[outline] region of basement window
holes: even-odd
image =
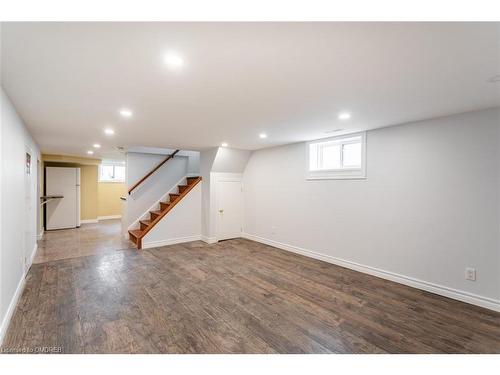
[[[352,134],[343,136],[313,141],[307,143],[307,179],[361,179],[366,178],[366,159],[365,155],[366,145],[366,136],[364,132],[362,133]]]
[[[99,182],[117,182],[121,183],[125,182],[125,167],[123,163],[117,162],[103,162],[99,167]]]

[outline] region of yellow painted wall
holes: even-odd
[[[50,155],[44,154],[42,157],[42,163],[43,167],[47,166],[58,167],[73,167],[80,168],[81,172],[81,220],[95,220],[100,216],[113,216],[122,214],[122,202],[119,196],[125,196],[125,183],[110,183],[98,182],[98,165],[101,163],[99,159],[84,158],[60,155]]]
[[[125,196],[125,183],[105,182],[98,182],[98,216],[109,216],[122,215],[122,202],[120,199],[121,196]]]

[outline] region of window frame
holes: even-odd
[[[314,140],[312,141],[306,142],[306,179],[309,180],[334,179],[366,179],[366,132],[357,132],[338,136]],[[361,164],[360,168],[354,167],[341,168],[322,170],[310,170],[310,145],[320,143],[324,143],[334,141],[340,141],[343,139],[353,138],[354,137],[360,137],[361,142]],[[353,141],[347,141],[345,142],[339,142],[340,146],[340,161],[342,164],[343,156],[343,148],[344,144],[358,143]]]
[[[99,164],[98,175],[98,182],[101,183],[125,183],[126,178],[125,174],[123,180],[117,180],[113,179],[113,180],[102,179],[101,176],[102,167],[105,166],[112,166],[113,168],[114,175],[116,175],[115,168],[117,167],[121,167],[125,168],[125,164],[124,163],[116,162],[117,163],[109,162],[103,162]]]

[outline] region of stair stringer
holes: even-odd
[[[150,211],[158,210],[160,206],[160,202],[169,202],[169,193],[176,193],[179,185],[186,183],[187,177],[190,177],[190,173],[182,178],[177,182],[161,197],[147,209],[144,213],[128,226],[127,230],[131,230],[136,229],[140,226],[140,220],[144,220],[149,219]],[[127,236],[128,239],[128,233]]]
[[[203,180],[194,187],[153,227],[142,238],[142,249],[170,245],[177,243],[188,242],[197,240],[201,240],[201,224],[202,218],[201,214],[202,198],[202,186]]]

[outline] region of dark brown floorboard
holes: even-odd
[[[236,239],[212,245],[196,242],[140,251],[127,249],[47,262],[33,265],[27,277],[26,286],[11,322],[3,348],[59,346],[64,353],[500,353],[500,314],[436,295],[243,239]]]

